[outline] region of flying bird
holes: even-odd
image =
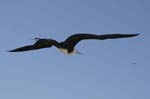
[[[105,34],[101,35],[91,34],[86,34],[82,33],[84,34],[75,34],[68,37],[65,41],[59,42],[53,39],[37,38],[35,38],[36,42],[34,44],[25,46],[11,50],[7,51],[10,52],[20,52],[34,50],[45,48],[49,48],[53,46],[57,47],[59,50],[66,54],[74,54],[72,53],[83,54],[79,52],[80,51],[75,50],[75,47],[77,44],[78,43],[82,40],[88,40],[92,39],[103,40],[110,39],[125,38],[133,37],[138,35],[140,34]]]

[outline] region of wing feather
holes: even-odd
[[[71,48],[75,48],[74,47],[79,41],[89,39],[94,39],[101,40],[110,39],[125,38],[133,37],[138,35],[140,34],[106,34],[102,35],[88,34],[74,34],[76,35],[72,35],[65,40],[64,43]]]
[[[53,45],[45,40],[47,39],[40,39],[36,41],[33,45],[29,45],[17,48],[9,51],[10,52],[20,52],[24,51],[35,50],[45,48],[50,47]]]

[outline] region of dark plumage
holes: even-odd
[[[80,41],[82,40],[93,39],[101,40],[110,39],[125,38],[133,37],[138,35],[140,34],[106,34],[102,35],[90,34],[75,34],[73,35],[72,35],[65,40],[66,41],[60,42],[55,41],[57,40],[49,39],[35,38],[35,40],[37,40],[33,45],[29,45],[22,47],[11,50],[8,52],[20,52],[24,51],[35,50],[44,48],[48,48],[54,46],[58,48],[58,49],[66,54],[76,53],[80,54],[81,53],[75,50],[74,49],[75,45]]]

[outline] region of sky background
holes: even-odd
[[[1,47],[0,50],[0,99],[150,99],[150,26],[150,11],[149,13],[150,5],[150,1],[146,0],[0,0],[0,43]],[[92,41],[82,41],[75,47],[85,55],[72,55],[68,56],[58,51],[55,47],[47,49],[43,49],[39,50],[20,53],[9,53],[5,51],[33,43],[34,43],[33,38],[38,37],[52,38],[62,42],[64,40],[69,36],[76,33],[91,33],[98,34],[121,33],[141,33],[141,35],[133,38],[99,41],[94,40]]]

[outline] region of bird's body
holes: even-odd
[[[59,50],[65,54],[73,54],[77,52],[73,49],[72,51],[68,51],[68,49],[64,48],[58,48]]]
[[[102,35],[88,34],[75,34],[73,35],[72,35],[65,40],[66,41],[60,42],[55,41],[57,40],[51,39],[35,38],[36,42],[32,45],[29,45],[22,47],[11,50],[8,52],[20,52],[24,51],[35,50],[44,48],[48,48],[53,46],[57,47],[60,51],[66,54],[71,54],[76,53],[81,54],[80,52],[74,49],[76,44],[82,40],[94,39],[101,40],[110,39],[125,38],[133,37],[138,35],[140,34],[106,34]]]

